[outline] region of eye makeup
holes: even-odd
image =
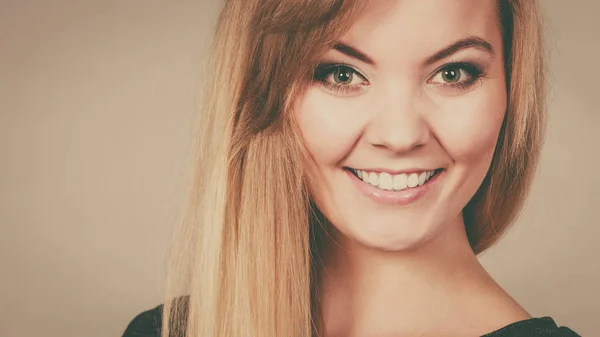
[[[321,63],[315,68],[313,79],[332,93],[343,96],[347,96],[360,93],[364,88],[370,84],[364,75],[362,74],[351,65],[343,63]]]
[[[440,67],[428,78],[427,83],[431,84],[439,88],[462,91],[466,91],[470,89],[480,80],[486,76],[484,69],[481,65],[471,62],[452,62],[444,64]],[[440,79],[437,82],[436,79]]]
[[[327,62],[319,64],[315,69],[313,77],[314,81],[335,95],[344,96],[353,96],[361,93],[371,84],[365,76],[351,65],[344,63]],[[455,90],[460,92],[470,90],[482,78],[486,76],[482,66],[473,62],[451,62],[443,65],[436,69],[428,78],[426,82],[440,89],[449,90]]]

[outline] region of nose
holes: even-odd
[[[364,131],[364,136],[369,143],[374,147],[386,149],[395,153],[407,152],[422,146],[430,140],[431,136],[430,128],[424,116],[420,113],[417,104],[417,99],[414,94],[400,95],[396,94],[377,100],[382,103],[374,107],[376,110],[372,118]]]

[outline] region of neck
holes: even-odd
[[[336,243],[327,245],[320,277],[321,281],[319,291],[325,336],[408,335],[440,334],[433,329],[451,330],[453,324],[478,313],[487,300],[495,306],[506,296],[482,267],[471,248],[465,232],[463,220],[461,216],[446,226],[444,232],[416,248],[399,252],[387,252],[364,246],[337,233],[332,235]],[[501,327],[502,323],[491,323],[490,327]]]

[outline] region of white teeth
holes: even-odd
[[[389,174],[384,172],[379,175],[379,182],[378,187],[382,189],[388,190],[392,190],[393,189],[393,185],[392,176]]]
[[[420,186],[424,184],[427,178],[427,172],[422,172],[418,177],[418,185]]]
[[[426,181],[430,179],[435,173],[435,171],[426,171],[419,174],[413,173],[409,175],[405,174],[392,175],[385,172],[380,173],[357,170],[353,170],[357,177],[367,183],[383,190],[388,190],[399,191],[408,188],[424,185]]]
[[[378,186],[379,182],[379,176],[378,174],[374,172],[370,172],[369,174],[369,178],[368,182],[372,185],[374,186]]]
[[[415,173],[413,173],[408,176],[408,187],[411,188],[416,187],[418,184],[418,175]]]
[[[397,175],[394,175],[393,178],[393,189],[396,190],[401,190],[407,188],[407,179],[408,179],[406,174],[401,174]]]

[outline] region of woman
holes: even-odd
[[[124,336],[152,335],[238,336],[577,336],[569,329],[557,326],[551,318],[533,318],[493,281],[475,257],[493,244],[506,230],[521,208],[537,163],[544,126],[544,70],[538,2],[531,0],[392,0],[362,1],[322,0],[228,0],[219,18],[201,127],[198,163],[189,211],[175,246],[173,266],[168,278],[166,305],[137,316]]]

